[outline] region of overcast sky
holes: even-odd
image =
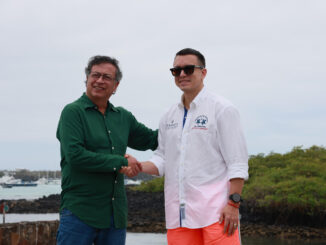
[[[268,0],[211,1],[173,0],[88,1],[0,0],[0,113],[0,169],[10,169],[25,168],[33,170],[47,169],[52,170],[60,168],[59,144],[55,136],[57,124],[62,108],[79,97],[85,90],[85,78],[84,69],[90,56],[99,54],[116,57],[120,61],[124,76],[116,94],[111,99],[112,104],[129,109],[138,120],[156,129],[163,112],[180,99],[181,93],[175,85],[169,70],[172,66],[175,53],[186,46],[200,50],[206,57],[208,73],[204,83],[208,89],[231,100],[240,111],[243,126],[247,141],[249,154],[277,152],[282,153],[288,152],[295,146],[309,147],[313,145],[325,146],[326,136],[326,52],[326,0]],[[142,161],[151,156],[151,152],[141,153],[129,150]]]

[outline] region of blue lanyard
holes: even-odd
[[[184,126],[186,121],[188,110],[187,111],[186,107],[184,107],[184,111],[183,124],[183,128]]]

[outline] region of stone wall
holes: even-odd
[[[27,222],[4,224],[0,224],[0,245],[56,245],[56,233],[59,225],[59,221],[41,221],[39,222]],[[319,229],[308,227],[271,226],[260,224],[241,224],[241,236],[246,237],[257,237],[286,239],[289,240],[293,239],[298,240],[325,241],[326,237],[326,229]],[[127,231],[132,232],[166,232],[164,223],[160,222],[152,222],[141,221],[133,224],[129,221]]]
[[[37,222],[24,222],[18,223],[0,224],[0,244],[3,245],[45,245],[43,244],[50,245],[56,245],[56,233],[59,225],[59,221],[41,221]]]

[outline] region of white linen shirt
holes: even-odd
[[[190,105],[184,127],[183,128],[184,106],[181,102],[172,106],[164,115],[160,121],[158,138],[159,146],[150,160],[158,168],[160,176],[165,176],[164,190],[165,194],[165,212],[167,229],[172,229],[180,227],[195,228],[205,227],[217,222],[221,211],[228,201],[229,189],[229,179],[238,178],[248,179],[248,155],[244,136],[241,128],[239,115],[237,110],[230,102],[223,98],[212,94],[203,88]],[[180,204],[185,206],[185,216],[181,222],[180,213]]]

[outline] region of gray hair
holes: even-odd
[[[89,59],[87,66],[85,69],[85,73],[87,77],[88,77],[90,73],[93,66],[101,64],[106,63],[112,64],[116,69],[115,80],[118,82],[120,82],[122,78],[122,72],[119,66],[119,62],[117,59],[109,57],[110,56],[104,56],[96,55],[98,56],[94,56]]]

